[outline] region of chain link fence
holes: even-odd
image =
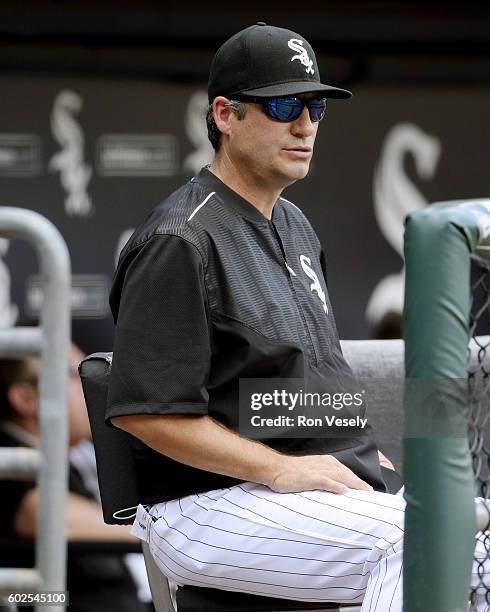
[[[468,436],[476,487],[476,496],[486,499],[490,499],[490,336],[488,335],[490,327],[490,270],[489,263],[475,256],[472,260],[472,276],[470,322],[470,336],[473,349],[468,355],[468,385],[469,399],[468,422]],[[485,579],[484,566],[485,560],[490,559],[490,531],[478,533],[479,546],[475,556],[477,576],[477,584],[472,587],[469,612],[477,612],[476,603],[477,591],[484,599],[490,611],[490,585],[488,574]],[[490,521],[490,502],[485,505]]]

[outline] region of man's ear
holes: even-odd
[[[37,418],[38,408],[38,394],[35,386],[26,382],[19,382],[13,384],[8,388],[7,395],[10,404],[16,414],[25,418]]]
[[[233,111],[229,104],[229,100],[222,96],[217,96],[213,101],[212,105],[213,109],[213,116],[217,127],[221,133],[226,134],[230,134],[231,129],[231,125],[230,121]]]

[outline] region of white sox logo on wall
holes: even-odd
[[[376,165],[373,183],[374,212],[380,229],[387,241],[403,259],[404,221],[408,213],[428,206],[428,200],[406,172],[405,159],[409,154],[413,159],[416,173],[421,181],[429,181],[435,176],[442,150],[442,144],[440,139],[426,132],[416,124],[405,122],[400,122],[391,127],[384,140],[379,161]],[[366,309],[366,318],[371,325],[378,325],[389,312],[403,313],[405,273],[404,266],[400,272],[390,274],[378,282],[369,299]]]
[[[311,266],[311,259],[303,255],[300,255],[300,260],[303,270],[308,277],[313,281],[310,285],[310,292],[316,292],[318,296],[322,303],[324,312],[328,315],[328,307],[326,301],[326,297],[324,292],[319,281],[318,277],[316,273]]]
[[[56,96],[51,117],[51,128],[54,137],[61,146],[61,150],[54,155],[49,163],[49,170],[53,172],[60,172],[61,183],[66,193],[64,206],[66,214],[84,217],[91,215],[94,211],[94,207],[90,197],[87,192],[87,187],[92,175],[92,169],[84,160],[84,138],[83,131],[73,115],[81,110],[83,102],[81,97],[75,92],[68,90],[63,90]]]
[[[288,41],[288,47],[294,51],[298,53],[292,57],[290,61],[298,60],[305,66],[307,75],[309,73],[314,74],[315,72],[313,68],[313,61],[309,58],[307,50],[303,46],[303,40],[293,38]]]

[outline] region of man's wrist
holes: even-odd
[[[272,489],[279,475],[284,469],[284,465],[287,460],[287,456],[267,446],[267,450],[271,452],[265,465],[258,477],[253,480]]]

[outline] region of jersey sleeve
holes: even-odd
[[[155,235],[134,253],[128,254],[122,270],[118,269],[115,280],[118,302],[113,357],[106,413],[106,423],[113,417],[134,414],[207,414],[209,397],[207,389],[211,354],[211,335],[202,256],[195,246],[181,237],[170,235]]]

